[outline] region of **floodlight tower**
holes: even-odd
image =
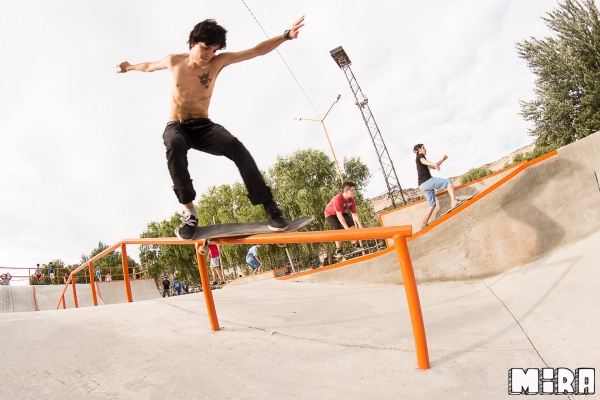
[[[388,196],[395,209],[397,201],[401,199],[406,206],[406,201],[391,159],[373,115],[368,105],[368,98],[363,93],[350,67],[351,63],[348,56],[341,46],[330,51],[331,55],[339,67],[345,74],[355,98],[356,104],[361,112],[365,124],[369,132],[378,157],[387,187]]]

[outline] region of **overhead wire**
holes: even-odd
[[[279,51],[276,48],[276,51],[300,88],[300,89],[318,117],[319,115],[310,99],[300,83],[287,63]],[[269,35],[267,33],[258,20],[244,0],[241,0],[250,13],[257,23],[267,38],[270,39]]]

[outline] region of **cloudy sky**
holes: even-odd
[[[401,1],[307,0],[293,2],[268,0],[166,1],[21,0],[0,2],[0,267],[28,267],[58,258],[71,265],[102,241],[110,245],[124,238],[138,237],[149,222],[163,220],[181,209],[171,188],[161,136],[168,117],[170,78],[169,72],[115,74],[116,63],[156,61],[171,53],[186,52],[189,32],[201,19],[214,18],[229,31],[226,51],[240,51],[267,39],[246,5],[271,37],[280,34],[302,15],[307,17],[299,39],[278,47],[302,89],[276,52],[224,69],[218,78],[209,116],[235,134],[250,150],[261,169],[267,169],[279,156],[310,147],[330,152],[322,127],[317,123],[293,120],[300,117],[320,118],[341,93],[341,98],[325,121],[338,159],[357,155],[369,166],[374,177],[365,194],[370,197],[384,193],[385,185],[371,141],[345,77],[328,52],[343,45],[384,138],[403,189],[417,186],[412,146],[425,142],[430,160],[435,160],[447,153],[449,157],[438,176],[454,176],[497,159],[533,141],[519,113],[519,101],[532,99],[534,77],[515,52],[515,43],[530,37],[546,37],[549,33],[541,18],[557,5],[556,0],[450,0]],[[190,156],[190,170],[197,191],[240,179],[235,166],[227,159],[194,152]]]

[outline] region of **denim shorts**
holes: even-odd
[[[253,259],[249,262],[247,262],[251,267],[255,269],[259,268],[260,264],[256,259]]]
[[[422,191],[426,198],[429,206],[436,206],[435,189],[447,188],[451,181],[447,179],[442,178],[432,177],[425,182],[420,185],[419,188]]]

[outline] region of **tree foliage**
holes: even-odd
[[[536,146],[531,152],[519,153],[514,156],[512,162],[507,162],[504,166],[504,169],[512,165],[519,163],[523,161],[531,161],[552,151],[556,149],[556,146],[552,145],[546,146]]]
[[[312,214],[316,220],[305,230],[325,230],[330,229],[324,218],[324,208],[334,195],[341,191],[341,184],[334,164],[324,152],[312,149],[298,151],[287,157],[279,156],[276,163],[264,174],[265,180],[270,187],[277,203],[288,219],[294,219]],[[210,225],[214,223],[227,223],[261,221],[265,220],[263,207],[252,205],[247,197],[245,186],[238,182],[211,187],[199,196],[197,205],[199,225]],[[193,246],[177,245],[145,245],[140,247],[140,262],[149,262],[149,269],[151,276],[177,273],[178,277],[198,282],[199,276],[196,256]],[[357,158],[346,158],[343,163],[345,179],[355,181],[359,190],[356,197],[358,211],[364,226],[378,226],[377,219],[368,202],[360,193],[360,189],[366,187],[371,176],[366,166]],[[308,260],[313,256],[332,249],[332,243],[288,244],[288,249],[295,260],[299,260],[304,265],[308,265]],[[170,219],[159,222],[150,222],[141,237],[172,237],[174,229],[179,225],[180,214],[175,214]],[[222,262],[226,266],[246,267],[245,259],[249,246],[231,245],[220,245]],[[259,255],[266,269],[280,268],[287,260],[285,249],[276,246],[262,246]]]
[[[474,168],[470,170],[464,174],[460,177],[460,183],[463,185],[467,183],[481,178],[491,174],[493,173],[489,168],[481,167],[479,168]]]
[[[560,147],[591,134],[600,129],[600,22],[597,8],[592,0],[566,0],[543,18],[554,35],[543,39],[532,38],[517,44],[518,55],[527,61],[529,67],[536,76],[535,100],[527,102],[521,101],[521,116],[534,124],[529,133],[537,138],[536,145]]]

